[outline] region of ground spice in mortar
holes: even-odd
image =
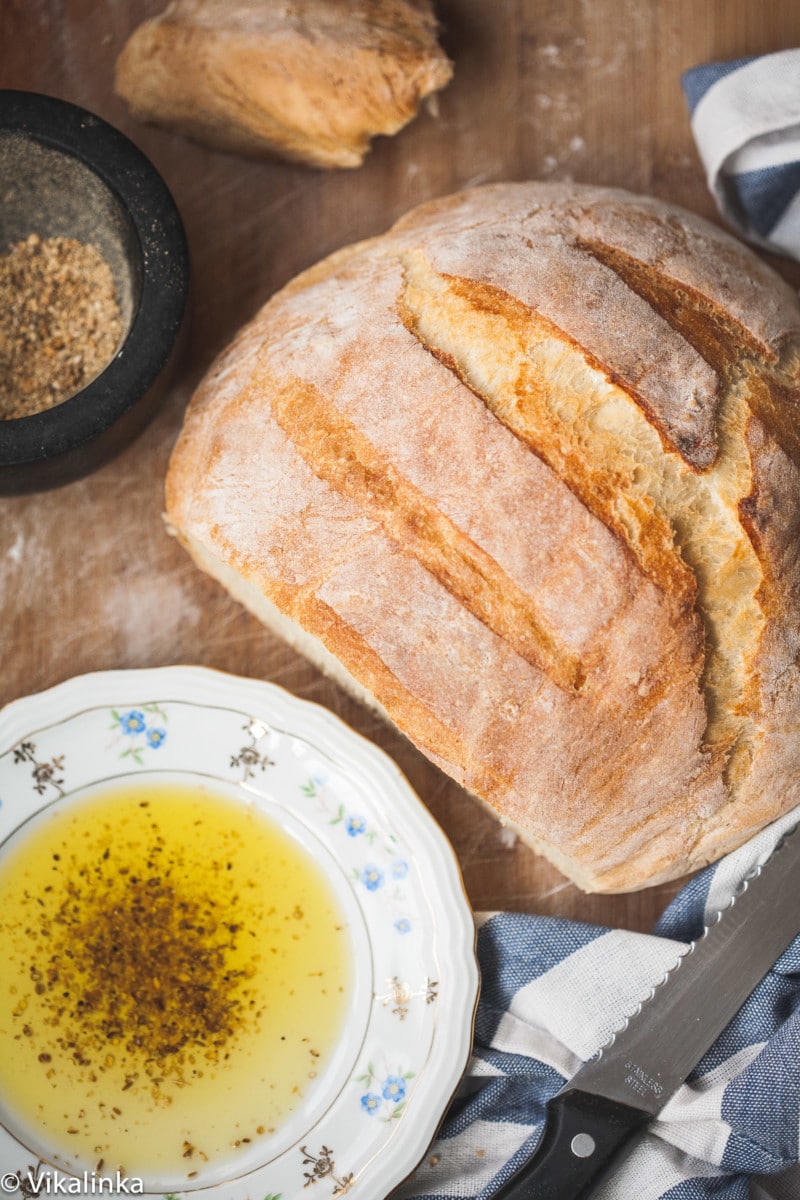
[[[60,237],[41,238],[32,233],[27,239],[12,245],[0,261],[0,419],[20,418],[55,406],[93,380],[113,358],[122,336],[122,320],[111,269],[95,247],[70,238]]]

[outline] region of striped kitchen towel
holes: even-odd
[[[544,1104],[578,1068],[602,1046],[676,961],[680,953],[729,902],[740,881],[770,854],[780,837],[800,820],[799,808],[718,863],[695,876],[667,908],[652,936],[557,919],[506,912],[479,916],[478,948],[483,981],[476,1025],[474,1051],[465,1079],[434,1145],[417,1171],[397,1193],[397,1200],[486,1200],[534,1152],[542,1132]],[[597,1192],[596,1200],[792,1200],[800,1199],[800,937],[763,980],[687,1081],[669,1102],[613,1176]],[[798,904],[798,897],[786,896],[786,903]]]
[[[800,260],[800,49],[790,49],[758,57],[706,64],[687,70],[681,80],[690,109],[693,134],[707,174],[708,185],[722,213],[741,235],[761,247]]]

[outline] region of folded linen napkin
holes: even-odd
[[[707,173],[708,185],[723,215],[743,237],[768,250],[800,259],[800,49],[790,49],[763,56],[701,65],[685,72],[681,82],[690,108],[692,129],[697,147]]]
[[[685,943],[695,939],[729,901],[742,878],[769,856],[781,836],[800,820],[798,808],[724,859],[694,877],[667,908],[651,936],[552,918],[508,913],[480,914],[477,946],[483,977],[472,1060],[437,1140],[414,1175],[397,1193],[398,1200],[488,1200],[514,1171],[533,1154],[541,1136],[545,1103],[584,1062],[593,1055],[673,965]],[[597,1191],[596,1200],[796,1200],[800,1194],[800,938],[777,961],[690,1077],[650,1126],[615,1175]]]

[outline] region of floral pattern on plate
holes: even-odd
[[[383,1065],[377,1067],[368,1062],[363,1074],[354,1076],[354,1081],[362,1090],[360,1097],[361,1109],[370,1116],[386,1122],[399,1119],[404,1113],[411,1080],[415,1079],[415,1073],[396,1066],[388,1065],[384,1055]]]
[[[199,1179],[153,1187],[146,1195],[189,1197],[201,1186],[203,1200],[295,1200],[311,1184],[319,1196],[347,1194],[356,1200],[381,1200],[404,1179],[424,1155],[469,1055],[477,986],[473,923],[451,847],[390,759],[324,709],[298,699],[272,685],[197,668],[176,667],[85,676],[8,706],[0,715],[0,843],[34,812],[98,784],[179,774],[215,781],[300,829],[348,902],[357,949],[355,1002],[336,1072],[299,1114],[263,1146],[263,1158],[249,1163],[233,1182]],[[13,1173],[31,1159],[31,1151],[0,1126],[0,1172]]]
[[[151,750],[158,750],[163,744],[167,736],[166,725],[168,721],[167,714],[155,702],[138,707],[120,711],[112,709],[110,714],[112,721],[110,728],[117,736],[117,742],[122,744],[122,748],[119,752],[120,759],[131,758],[137,766],[144,766],[146,751]]]
[[[345,803],[338,802],[326,776],[318,774],[305,782],[300,788],[305,799],[317,801],[320,811],[326,814],[329,824],[357,844],[345,855],[358,863],[351,870],[351,878],[355,888],[361,887],[369,893],[382,892],[385,903],[391,907],[392,915],[391,927],[396,934],[404,935],[410,933],[414,927],[413,906],[413,881],[410,877],[410,864],[396,833],[389,828],[377,826],[360,811],[350,810]]]

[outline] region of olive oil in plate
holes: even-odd
[[[11,1117],[18,1137],[27,1129],[56,1162],[75,1169],[181,1180],[194,1187],[249,1162],[299,1106],[333,1054],[347,1013],[352,981],[352,944],[347,922],[331,884],[309,851],[261,809],[200,784],[131,784],[61,804],[16,832],[0,856],[0,1106]]]

